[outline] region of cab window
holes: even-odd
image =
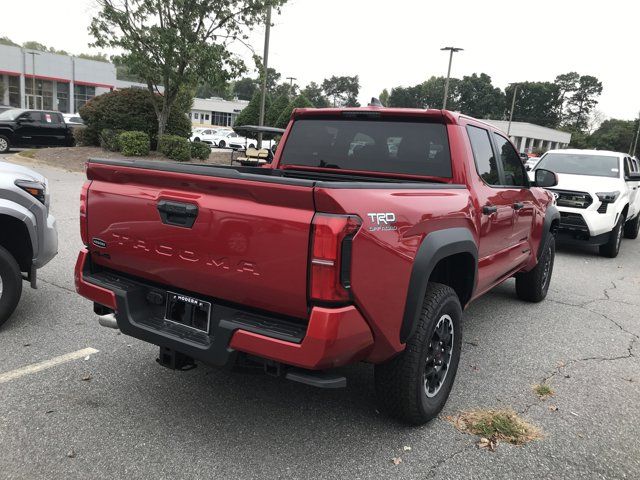
[[[480,176],[488,185],[495,186],[500,185],[500,176],[488,130],[469,125],[467,129],[476,165],[477,172]]]
[[[526,178],[525,172],[519,155],[516,151],[511,143],[506,138],[494,132],[494,137],[496,144],[498,155],[500,159],[504,175],[504,186],[520,186],[524,187],[528,186],[528,182]]]

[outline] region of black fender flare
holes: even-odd
[[[543,222],[541,239],[540,243],[538,247],[537,255],[537,259],[539,259],[543,251],[543,249],[549,235],[553,235],[556,233],[552,229],[552,225],[553,221],[560,221],[560,214],[558,209],[556,205],[550,203],[546,208],[545,217]]]
[[[417,325],[429,278],[439,261],[454,254],[467,253],[473,256],[475,265],[473,281],[474,289],[477,281],[478,259],[478,248],[471,231],[463,227],[458,227],[434,231],[428,234],[422,241],[414,259],[406,300],[404,314],[400,332],[400,340],[403,344],[414,332]]]

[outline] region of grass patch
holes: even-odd
[[[35,158],[37,151],[36,149],[31,149],[29,150],[25,150],[18,153],[21,156],[33,159],[35,159]]]
[[[538,384],[533,387],[534,391],[541,399],[545,399],[549,397],[554,395],[554,391],[553,390],[548,384],[544,383],[540,384]]]
[[[506,409],[504,410],[475,410],[462,413],[455,417],[448,418],[454,425],[459,430],[463,432],[477,435],[495,442],[499,440],[518,445],[524,444],[542,437],[541,431],[533,425],[520,418],[513,410]]]

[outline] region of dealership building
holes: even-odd
[[[0,45],[0,104],[17,108],[27,108],[59,111],[65,113],[76,113],[87,101],[96,96],[117,89],[134,87],[147,88],[142,84],[119,80],[116,76],[116,67],[112,63],[91,60],[48,52],[37,51],[15,46]],[[249,102],[240,100],[228,101],[219,98],[203,99],[196,98],[190,116],[194,124],[232,126],[238,114]]]
[[[486,122],[505,132],[509,131],[510,138],[518,150],[522,153],[531,153],[535,150],[545,150],[567,148],[571,139],[571,134],[566,132],[525,122],[511,122],[511,126],[509,129],[509,122],[497,120],[483,120]]]

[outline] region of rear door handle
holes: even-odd
[[[514,210],[518,210],[523,208],[524,207],[524,203],[522,202],[516,202],[518,203],[514,203],[513,206]]]
[[[489,205],[485,205],[482,209],[482,213],[485,215],[490,215],[497,212],[498,209],[497,206]]]
[[[157,203],[157,208],[160,214],[163,223],[186,228],[192,228],[198,215],[198,206],[193,204],[166,200],[162,200]]]

